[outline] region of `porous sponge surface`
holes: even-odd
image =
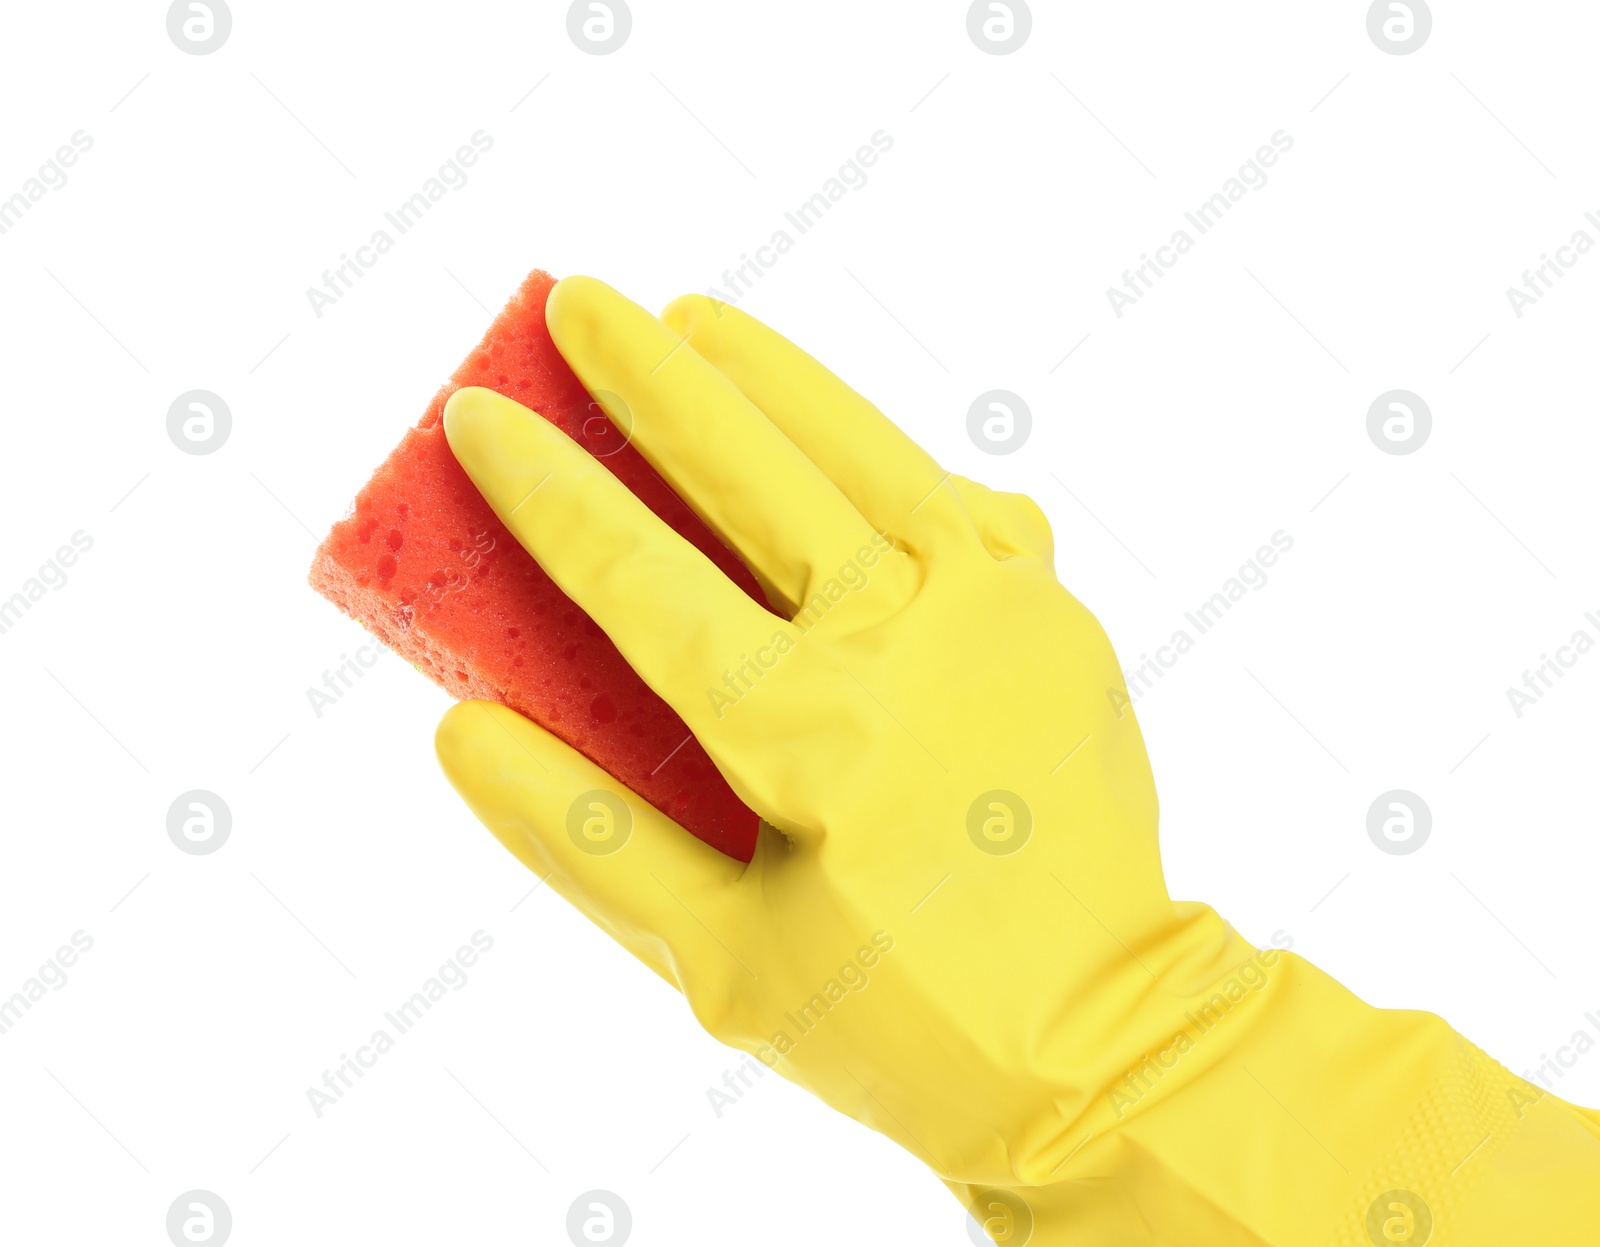
[[[310,574],[311,585],[456,697],[501,701],[557,735],[707,843],[743,861],[753,854],[758,817],[738,800],[678,715],[642,682],[600,628],[558,588],[501,523],[456,461],[443,434],[442,412],[449,395],[466,385],[490,388],[538,412],[599,457],[619,480],[757,601],[766,604],[753,577],[613,426],[560,356],[546,328],[544,307],[555,278],[535,270],[492,324],[487,333],[357,496],[350,514],[335,525],[318,550]]]

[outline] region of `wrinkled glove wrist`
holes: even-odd
[[[1600,1214],[1600,1126],[1594,1113],[1575,1107],[1510,1073],[1430,1013],[1371,1008],[1301,957],[1272,948],[1257,950],[1233,936],[1238,965],[1215,989],[1196,996],[1167,1044],[1138,1056],[1082,1120],[1082,1137],[1050,1184],[993,1188],[946,1183],[997,1243],[1138,1245],[1247,1244],[1256,1247],[1385,1247],[1389,1244],[1501,1247],[1513,1242],[1576,1243]]]

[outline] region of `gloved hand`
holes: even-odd
[[[1002,1243],[1303,1244],[1554,1242],[1600,1201],[1600,1147],[1592,1119],[1512,1077],[1430,1015],[1372,1010],[1295,955],[1252,947],[1205,906],[1170,900],[1160,868],[1155,787],[1118,662],[1097,620],[1055,580],[1049,527],[1034,503],[947,474],[864,399],[790,343],[736,309],[691,295],[655,318],[594,279],[569,278],[551,293],[546,315],[557,346],[651,462],[757,575],[777,613],[763,611],[553,425],[487,389],[458,391],[443,418],[455,454],[510,530],[691,728],[740,797],[767,821],[748,868],[709,849],[551,735],[497,704],[461,703],[444,716],[436,742],[444,771],[481,820],[525,863],[683,993],[703,1027],[921,1157]]]

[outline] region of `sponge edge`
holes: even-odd
[[[559,355],[545,327],[545,303],[556,279],[536,270],[357,497],[350,515],[335,525],[318,550],[309,576],[312,586],[456,697],[499,701],[546,728],[708,844],[747,862],[754,851],[758,819],[735,795],[679,717],[632,670],[598,626],[558,588],[504,527],[455,460],[445,436],[441,415],[451,394],[470,385],[492,389],[539,413],[592,453],[628,488],[758,602],[766,604],[752,575],[664,482],[593,401]]]

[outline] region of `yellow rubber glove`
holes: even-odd
[[[1250,946],[1206,907],[1169,899],[1158,858],[1156,791],[1117,659],[1097,620],[1055,580],[1049,529],[1035,504],[949,475],[864,399],[786,340],[735,309],[691,295],[657,319],[594,279],[569,278],[554,288],[546,312],[556,344],[591,392],[626,404],[636,446],[759,577],[782,616],[763,611],[552,424],[486,389],[458,391],[443,416],[453,451],[510,530],[688,724],[739,795],[767,821],[748,868],[709,849],[554,737],[501,706],[465,702],[447,713],[436,738],[443,769],[477,815],[517,856],[683,993],[703,1027],[921,1157],[1000,1243],[1017,1244],[1489,1244],[1591,1242],[1600,1201],[1600,1144],[1594,1118],[1516,1079],[1429,1014],[1372,1010],[1296,955]]]

